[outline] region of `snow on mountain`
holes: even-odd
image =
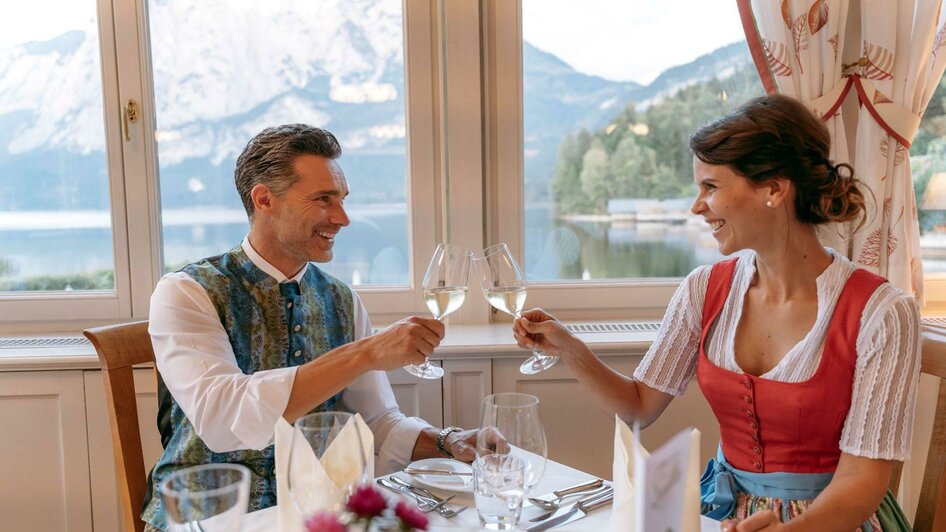
[[[154,0],[148,4],[161,162],[171,166],[189,157],[206,157],[218,164],[240,150],[247,139],[265,126],[302,121],[327,127],[333,120],[332,107],[368,102],[375,105],[402,99],[403,71],[401,4],[398,0],[355,2],[348,0],[259,2],[248,0],[214,2],[195,0]],[[99,52],[96,28],[88,26],[43,43],[26,43],[0,52],[0,116],[24,110],[4,150],[12,154],[39,149],[62,149],[81,154],[104,150]],[[395,127],[404,123],[403,105],[386,105],[381,115]],[[338,132],[368,139],[355,123]],[[377,138],[377,143],[389,142],[390,138]]]

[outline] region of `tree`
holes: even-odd
[[[576,136],[567,135],[559,146],[555,175],[551,184],[551,195],[555,203],[557,212],[561,214],[569,214],[590,211],[591,206],[582,188],[580,178],[584,155],[591,143],[591,134],[583,128]]]
[[[582,162],[582,167],[579,177],[581,188],[589,202],[594,213],[605,213],[608,196],[609,177],[608,170],[608,162],[609,158],[601,139],[595,137],[590,148],[584,155]]]

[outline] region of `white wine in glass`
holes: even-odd
[[[484,249],[481,256],[474,258],[484,294],[489,304],[498,310],[519,318],[524,307],[527,293],[526,279],[506,244],[502,243]],[[535,374],[549,368],[558,361],[558,357],[546,355],[534,347],[532,356],[519,367],[522,374]]]
[[[439,244],[435,250],[427,269],[423,282],[423,295],[428,308],[435,319],[441,320],[462,306],[468,289],[468,279],[472,253],[468,250],[447,244]],[[443,377],[443,369],[433,365],[426,358],[424,364],[404,366],[408,372],[421,378],[434,379]]]
[[[424,289],[423,293],[427,306],[434,318],[441,319],[459,308],[464,302],[468,288],[465,286],[447,286],[435,288]]]

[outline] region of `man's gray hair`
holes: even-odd
[[[299,177],[295,174],[293,164],[296,156],[307,154],[320,156],[329,159],[335,159],[341,155],[341,148],[335,136],[326,130],[304,124],[288,124],[265,129],[250,140],[237,160],[234,174],[236,187],[248,216],[251,222],[255,211],[250,192],[256,184],[264,184],[277,196],[281,196]]]

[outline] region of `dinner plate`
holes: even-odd
[[[441,474],[415,475],[408,475],[404,476],[414,479],[420,484],[437,489],[448,491],[472,493],[472,475],[458,476]],[[472,473],[471,465],[453,459],[445,458],[429,458],[413,462],[408,466],[412,468],[444,470],[467,473]]]

